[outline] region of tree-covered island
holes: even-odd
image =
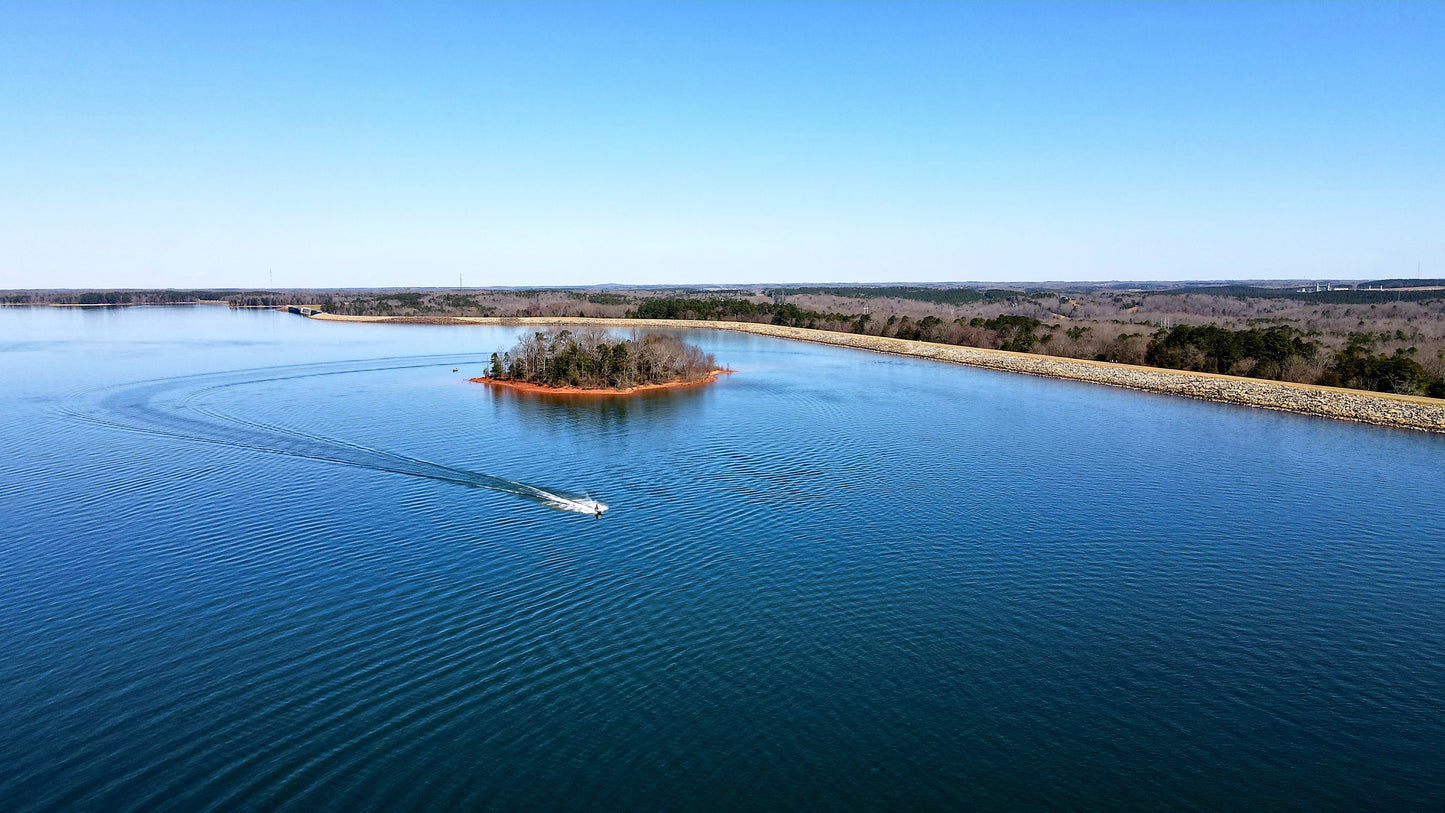
[[[563,329],[559,332],[539,332],[523,337],[511,349],[492,353],[487,381],[531,385],[538,387],[607,391],[619,391],[705,382],[721,372],[713,355],[671,336],[649,335],[627,339],[615,339],[603,331],[591,330],[578,333]]]

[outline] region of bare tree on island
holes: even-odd
[[[588,330],[579,333],[563,330],[557,333],[538,332],[522,337],[510,350],[492,353],[489,378],[498,381],[511,381],[555,387],[571,387],[587,389],[627,389],[640,386],[704,381],[718,369],[715,357],[697,347],[670,336],[648,335],[626,339],[614,339],[604,331]]]

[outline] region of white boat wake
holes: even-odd
[[[200,396],[215,390],[272,381],[454,364],[456,357],[447,357],[444,361],[413,359],[375,359],[367,361],[258,369],[139,382],[101,390],[99,404],[89,410],[69,406],[62,410],[72,417],[113,428],[197,442],[228,446],[366,468],[509,493],[554,510],[600,517],[610,506],[591,498],[419,459],[347,441],[229,415],[200,405]]]
[[[565,497],[558,495],[550,495],[544,504],[557,510],[594,515],[599,517],[608,510],[609,506],[599,501],[588,498],[578,499]]]

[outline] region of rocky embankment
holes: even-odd
[[[350,317],[322,314],[311,318],[335,321],[388,321],[439,324],[596,325],[612,327],[689,328],[727,330],[933,359],[995,370],[1094,383],[1152,392],[1387,426],[1445,433],[1445,401],[1433,399],[1153,368],[817,330],[748,323],[675,320],[558,318],[511,318],[459,317],[427,318],[387,317]]]

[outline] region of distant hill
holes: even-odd
[[[959,287],[892,286],[801,286],[770,289],[769,293],[787,295],[818,294],[860,299],[881,298],[892,298],[927,302],[936,304],[953,305],[970,304],[986,300],[1003,300],[1016,297],[1037,295],[1037,292],[1005,289],[983,289]]]
[[[1378,280],[1360,283],[1359,287],[1382,287],[1386,289],[1399,288],[1445,287],[1445,279],[1392,279]]]
[[[1276,299],[1288,299],[1309,302],[1332,304],[1374,304],[1399,301],[1420,301],[1445,298],[1445,290],[1426,290],[1422,291],[1398,290],[1399,286],[1384,285],[1386,290],[1327,290],[1301,292],[1298,288],[1269,288],[1243,285],[1193,286],[1148,292],[1156,296],[1166,296],[1191,294],[1247,298]],[[1433,281],[1409,280],[1414,285],[1428,285]],[[1367,285],[1381,285],[1381,282],[1372,282]]]

